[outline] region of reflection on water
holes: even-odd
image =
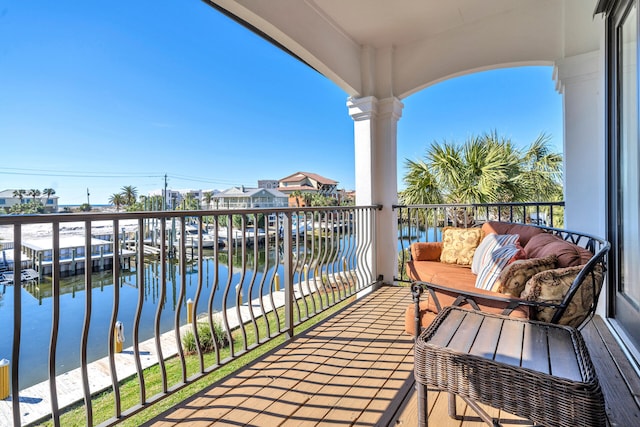
[[[402,224],[398,230],[398,247],[399,251],[403,246],[406,250],[412,243],[417,241],[426,242],[442,241],[441,237],[442,227],[426,227],[422,224],[418,225],[410,225]]]
[[[247,301],[249,287],[253,283],[252,298],[267,294],[277,271],[282,278],[284,274],[282,248],[267,250],[258,250],[257,260],[253,250],[247,250],[244,257],[240,250],[234,254],[230,264],[227,253],[219,253],[216,261],[213,251],[204,251],[201,268],[203,284],[196,312],[201,313],[208,311],[208,302],[213,292],[212,310],[217,311],[235,306],[236,297],[236,285],[241,283],[243,301]],[[48,351],[50,344],[52,317],[52,289],[50,277],[46,277],[39,283],[28,284],[22,287],[22,316],[20,350],[20,389],[48,379]],[[62,277],[60,285],[60,317],[56,359],[57,375],[78,367],[80,359],[80,339],[84,322],[86,293],[84,275]],[[166,267],[166,291],[164,300],[160,301],[162,278],[161,262],[156,259],[147,259],[144,265],[143,301],[139,335],[141,341],[153,337],[155,317],[158,304],[162,304],[161,327],[162,332],[173,329],[182,278],[177,261],[168,261]],[[108,355],[107,342],[114,298],[113,274],[108,271],[92,273],[92,304],[87,353],[89,362]],[[124,323],[125,347],[132,344],[132,329],[139,293],[137,272],[133,269],[121,272],[119,283],[119,309],[117,319]],[[0,303],[0,358],[12,358],[13,298],[17,287],[5,286]],[[194,301],[199,279],[199,263],[197,259],[187,264],[185,278],[185,290],[181,314],[181,324],[186,323],[186,301],[190,298]],[[328,263],[338,261],[353,243],[350,238],[346,237],[327,252],[334,254],[327,258]],[[312,260],[309,244],[296,252],[298,258]],[[224,296],[224,286],[231,284],[226,300]],[[293,282],[298,282],[299,272],[295,272]],[[315,258],[326,255],[316,252]],[[246,273],[242,274],[242,267],[246,265]],[[349,261],[351,269],[354,261]]]

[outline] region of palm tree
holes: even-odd
[[[42,193],[47,196],[47,205],[49,201],[52,195],[53,195],[56,193],[54,189],[50,188],[47,188],[43,189]]]
[[[307,207],[311,206],[312,201],[313,197],[314,194],[308,192],[304,192],[302,195],[305,206]]]
[[[300,190],[296,190],[290,193],[291,198],[292,197],[295,198],[296,206],[296,207],[300,207],[299,199],[302,195],[302,193]]]
[[[203,200],[206,204],[207,209],[210,209],[211,205],[211,202],[213,198],[213,193],[211,192],[204,192],[203,195]]]
[[[562,169],[563,158],[560,154],[552,152],[549,146],[550,137],[545,134],[541,134],[528,148],[523,154],[521,161],[521,166],[522,172],[518,178],[519,184],[522,188],[529,190],[528,199],[534,201],[546,200],[553,201],[561,200],[563,196],[562,185],[563,176]]]
[[[472,137],[461,145],[445,142],[432,144],[422,160],[406,160],[405,164],[408,170],[404,178],[406,189],[400,193],[404,204],[444,203],[493,203],[497,202],[555,200],[562,195],[561,178],[562,156],[549,148],[549,138],[543,134],[523,151],[518,150],[510,140],[498,136],[495,131],[478,137]]]
[[[163,197],[160,195],[154,195],[156,196],[151,196],[147,198],[150,207],[148,208],[151,210],[162,210]]]
[[[424,160],[419,160],[415,161],[408,159],[404,163],[408,171],[404,178],[406,189],[400,193],[400,197],[403,203],[408,205],[429,204],[439,204],[443,203],[443,197],[435,177],[429,169],[429,167]]]
[[[188,193],[185,197],[182,202],[182,209],[180,210],[197,210],[198,208],[198,201],[192,193]]]
[[[108,200],[109,203],[116,206],[116,210],[119,211],[120,207],[121,206],[125,204],[126,204],[126,202],[124,194],[120,193],[115,193],[110,196]]]
[[[13,196],[19,198],[21,204],[24,197],[26,193],[26,190],[23,189],[13,190]]]
[[[137,198],[137,191],[136,187],[132,186],[124,186],[121,188],[124,201],[123,205],[124,204],[130,205],[134,204]]]
[[[39,197],[41,193],[40,190],[36,189],[30,189],[28,193],[28,195],[32,197],[32,201],[35,205],[36,199],[36,197]]]

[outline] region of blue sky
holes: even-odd
[[[338,181],[341,188],[355,188],[353,124],[346,107],[347,94],[324,77],[199,1],[59,2],[36,0],[0,0],[0,189],[54,188],[61,204],[85,203],[89,187],[91,204],[103,204],[124,185],[136,186],[140,194],[163,187],[165,173],[170,188],[226,189],[234,185],[256,186],[258,179],[279,179],[297,171],[314,172]],[[420,158],[431,141],[464,141],[467,137],[494,130],[521,145],[529,144],[542,132],[550,134],[558,152],[562,149],[562,100],[555,90],[550,67],[531,67],[479,73],[439,83],[407,98],[398,127],[398,180],[401,188],[404,158]]]

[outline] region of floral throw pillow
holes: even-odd
[[[440,260],[441,262],[450,264],[471,265],[475,251],[483,237],[483,231],[479,228],[463,228],[445,227],[442,231],[442,241],[443,245]]]
[[[584,266],[575,266],[544,271],[536,274],[528,281],[520,297],[532,301],[561,303],[575,279]],[[585,319],[591,308],[597,303],[596,296],[600,292],[604,279],[603,268],[598,264],[594,269],[594,275],[586,275],[583,282],[569,304],[562,317],[558,323],[575,327],[579,326]],[[550,322],[556,310],[550,307],[537,308],[534,317],[539,321]]]
[[[557,262],[557,257],[553,254],[546,257],[540,258],[527,259],[517,260],[507,266],[502,270],[497,279],[492,290],[512,296],[519,297],[523,291],[528,280],[536,274],[542,271],[549,270],[556,268]]]

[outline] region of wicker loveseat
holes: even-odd
[[[463,306],[488,312],[578,327],[594,314],[606,270],[606,255],[610,247],[607,241],[587,234],[541,226],[490,221],[473,228],[443,228],[441,242],[416,242],[411,245],[411,258],[406,267],[412,282],[413,303],[406,309],[405,330],[416,337],[422,328],[430,324],[437,313],[447,306]]]

